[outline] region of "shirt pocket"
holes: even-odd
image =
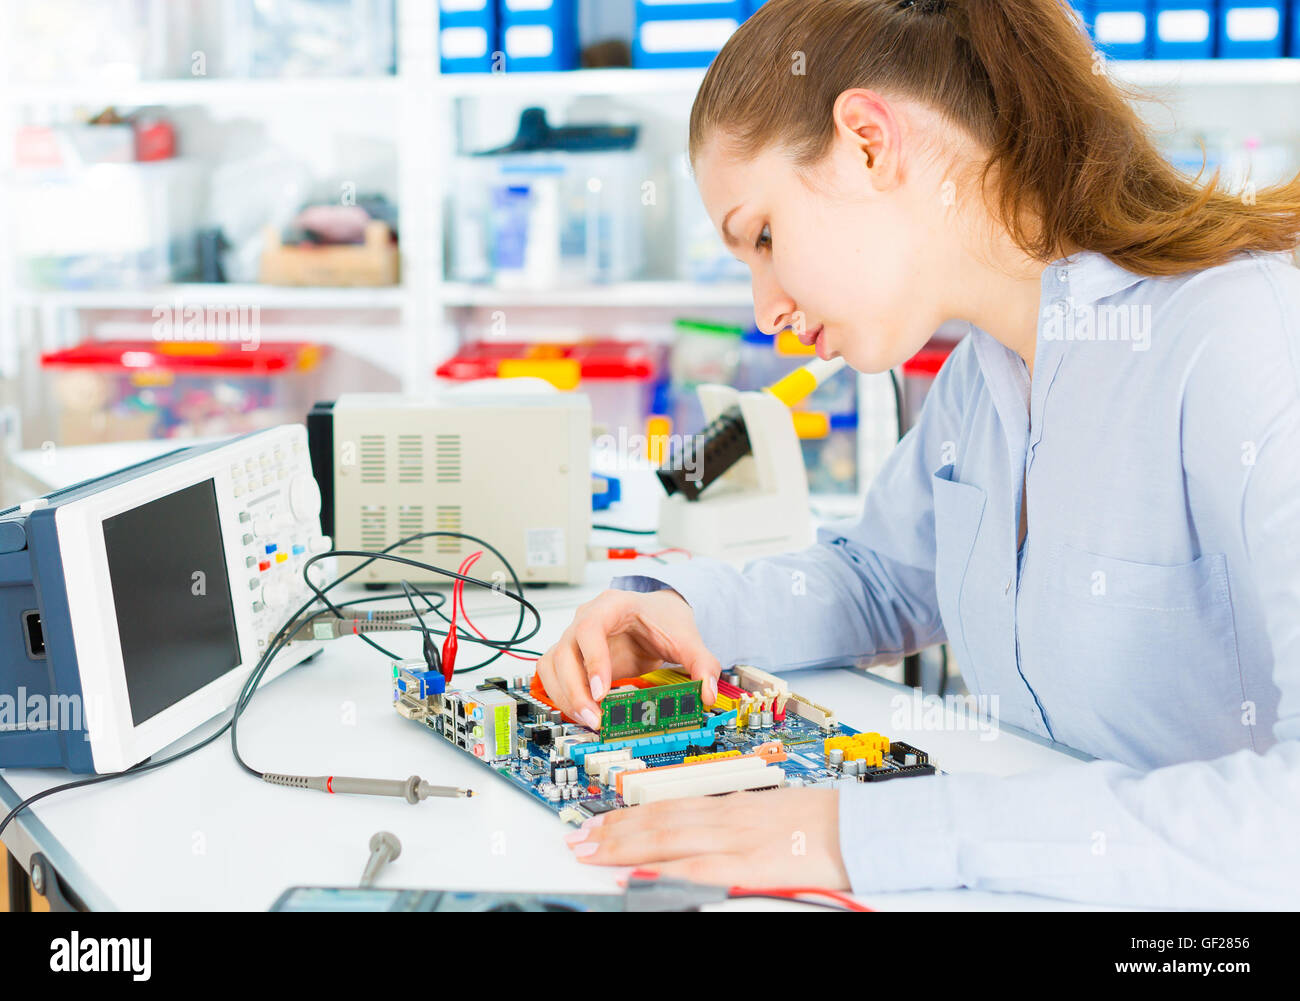
[[[937,602],[947,638],[964,672],[971,666],[961,621],[961,592],[971,559],[986,503],[986,494],[981,488],[954,480],[952,463],[942,467],[932,475],[932,483],[936,545],[935,582]]]
[[[1135,562],[1060,544],[1046,575],[1046,587],[1060,599],[1060,612],[1050,646],[1062,694],[1072,705],[1070,710],[1092,715],[1098,726],[1120,738],[1137,731],[1146,747],[1163,747],[1166,762],[1206,757],[1207,746],[1224,751],[1250,745],[1250,730],[1239,721],[1243,694],[1225,555],[1207,553],[1186,564],[1162,565]]]

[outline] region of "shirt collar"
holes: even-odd
[[[1043,273],[1044,303],[1055,297],[1054,290],[1065,292],[1076,306],[1095,302],[1115,294],[1143,280],[1143,276],[1130,272],[1100,253],[1093,251],[1081,251],[1050,263]]]

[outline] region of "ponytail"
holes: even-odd
[[[802,166],[815,163],[828,152],[834,135],[832,108],[843,90],[861,87],[905,95],[935,107],[988,149],[981,180],[999,217],[1017,244],[1033,258],[1050,262],[1072,246],[1101,253],[1128,270],[1145,275],[1173,275],[1221,264],[1245,250],[1292,251],[1300,240],[1300,177],[1265,190],[1234,194],[1221,187],[1218,171],[1206,182],[1181,174],[1161,155],[1130,100],[1138,95],[1112,82],[1105,57],[1093,49],[1075,13],[1060,0],[769,0],[728,42],[705,77],[691,114],[690,142],[692,159],[712,136],[722,133],[736,152],[749,157],[774,144],[788,148]],[[801,58],[809,73],[792,73],[794,57]]]

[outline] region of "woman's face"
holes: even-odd
[[[873,149],[875,175],[868,169],[863,148],[838,137],[830,153],[817,167],[798,171],[783,152],[773,148],[748,161],[738,159],[717,142],[709,143],[695,159],[696,180],[709,216],[734,255],[750,267],[757,327],[771,336],[790,327],[807,343],[816,343],[821,358],[843,356],[852,368],[867,373],[883,372],[907,360],[926,343],[946,318],[940,305],[945,265],[943,183],[921,166],[888,161],[897,151]]]

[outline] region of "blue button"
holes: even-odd
[[[305,553],[305,547],[302,545],[294,545],[292,548],[292,555],[299,555]]]
[[[265,546],[265,553],[269,555],[275,553],[277,550],[277,544],[269,544]]]

